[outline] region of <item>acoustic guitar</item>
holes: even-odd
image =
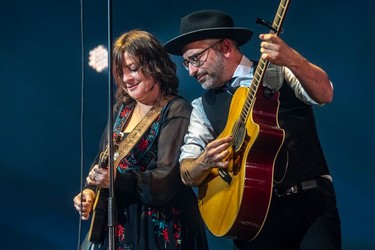
[[[247,240],[254,240],[263,227],[268,211],[272,194],[273,168],[285,136],[284,131],[278,126],[279,92],[266,97],[262,81],[269,62],[260,58],[250,86],[238,88],[233,96],[230,107],[226,126],[218,138],[222,138],[231,135],[233,140],[230,150],[230,156],[226,159],[231,161],[227,170],[213,168],[207,179],[198,188],[198,203],[201,214],[210,232],[216,236]],[[271,28],[275,34],[279,35],[284,18],[290,2],[289,0],[281,0]]]

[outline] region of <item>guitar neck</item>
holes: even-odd
[[[249,92],[246,99],[245,104],[242,110],[240,118],[243,123],[245,123],[248,116],[258,90],[260,84],[263,80],[266,70],[270,62],[261,58],[260,57],[258,64],[254,73],[254,76],[249,88]],[[274,19],[272,26],[275,30],[274,35],[280,35],[282,25],[288,8],[290,4],[291,0],[281,0]]]
[[[287,10],[288,10],[291,0],[281,0],[276,14],[273,22],[272,27],[274,27],[276,31],[275,34],[278,35],[279,35],[282,29],[281,28],[285,18]]]

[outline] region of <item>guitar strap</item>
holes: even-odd
[[[162,109],[167,102],[173,98],[173,96],[167,96],[169,97],[162,98],[150,109],[146,115],[137,125],[120,143],[114,157],[114,166],[118,166],[122,158],[126,156],[147,130],[156,119],[159,115]]]

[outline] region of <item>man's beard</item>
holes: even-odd
[[[225,69],[224,63],[224,59],[222,54],[217,52],[216,55],[216,60],[210,70],[211,73],[207,74],[206,77],[206,81],[201,84],[202,88],[206,90],[210,89],[214,89],[222,86],[224,83],[222,80],[222,76]]]

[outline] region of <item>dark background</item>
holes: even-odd
[[[0,209],[0,249],[77,249],[79,217],[73,208],[72,199],[80,190],[81,146],[81,103],[84,104],[83,134],[84,141],[83,145],[85,172],[96,152],[100,135],[107,118],[108,77],[106,73],[98,73],[87,66],[88,51],[100,44],[107,45],[107,1],[83,1],[83,14],[84,50],[81,45],[81,2],[69,0],[31,0],[2,1],[0,11],[0,43],[1,47],[0,90],[1,123],[0,136],[1,144],[0,159],[2,187]],[[374,105],[372,101],[375,89],[373,83],[375,23],[373,11],[375,5],[372,1],[322,0],[304,1],[296,0],[292,3],[284,24],[283,39],[309,59],[326,70],[334,84],[335,94],[333,103],[316,109],[316,116],[320,137],[334,181],[342,222],[343,249],[375,249],[375,241],[373,232],[375,200],[372,182],[374,177]],[[139,28],[152,32],[163,43],[178,34],[180,17],[198,9],[211,8],[224,10],[234,16],[236,25],[250,28],[255,32],[252,40],[241,49],[252,59],[259,60],[259,34],[268,30],[254,23],[255,18],[260,17],[272,21],[279,1],[275,0],[227,1],[210,0],[200,1],[181,1],[163,0],[146,2],[114,0],[112,4],[112,34],[113,38],[130,29]],[[179,72],[181,94],[190,100],[202,93],[200,87],[180,66]],[[212,249],[231,249],[230,240],[209,237]],[[82,94],[81,79],[85,72],[85,86]],[[181,58],[171,57],[179,66]],[[89,226],[87,222],[82,225],[84,230]],[[85,67],[82,72],[82,55]]]

